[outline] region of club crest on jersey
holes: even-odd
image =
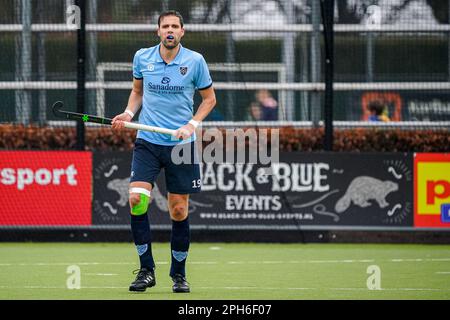
[[[184,74],[185,76],[188,70],[188,67],[180,67],[180,74],[184,76]]]
[[[154,66],[151,62],[149,65],[148,63],[147,69],[150,71],[154,71]]]

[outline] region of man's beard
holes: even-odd
[[[166,49],[171,50],[177,47],[179,43],[179,41],[174,40],[172,44],[169,44],[167,40],[168,39],[164,39],[162,42],[162,43]]]

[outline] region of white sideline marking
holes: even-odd
[[[357,260],[346,259],[342,260],[316,260],[296,261],[287,261],[290,263],[319,263],[317,264],[324,263],[368,263],[375,262],[375,260],[373,259],[359,259]]]
[[[377,261],[380,262],[450,262],[450,258],[417,258],[415,259],[389,259],[385,260],[365,259],[351,260],[353,259],[329,260],[300,260],[278,261],[227,261],[222,263],[230,264],[283,264],[287,263],[296,264],[311,263],[315,264],[350,263],[372,263]],[[136,265],[136,262],[64,262],[46,263],[41,262],[37,263],[0,263],[0,267],[5,266],[58,266],[77,265],[81,266],[96,265]],[[188,264],[206,264],[204,265],[213,264],[218,264],[222,262],[215,261],[187,261]],[[165,261],[157,261],[156,264],[165,265],[170,262]]]
[[[430,258],[424,259],[418,258],[416,259],[392,259],[389,261],[396,262],[421,262],[425,261],[430,262],[435,262],[439,261],[442,262],[446,261],[450,261],[450,258]]]
[[[138,263],[132,262],[60,262],[56,263],[20,263],[16,264],[8,263],[0,263],[0,267],[3,266],[59,266],[76,265],[80,266],[97,265],[135,265]],[[155,262],[158,264],[168,264],[168,262],[166,261],[163,261],[159,262]]]
[[[20,263],[16,264],[8,263],[4,263],[0,264],[0,266],[58,266],[77,265],[81,266],[84,265],[130,265],[135,264],[137,263],[127,262],[107,262],[103,263],[97,262],[65,262],[67,263],[61,262],[56,262],[54,263]]]
[[[108,273],[83,273],[83,275],[96,276],[117,276],[120,274]]]
[[[393,291],[440,291],[445,292],[450,291],[450,289],[424,288],[383,288],[379,290],[369,290],[366,288],[315,288],[293,287],[288,288],[278,287],[236,287],[195,287],[196,289],[203,290],[215,290],[219,289],[234,290],[273,290],[321,290],[354,291],[370,291],[377,292],[386,291],[384,292]],[[0,286],[0,289],[64,289],[69,290],[63,286]],[[128,289],[128,287],[110,286],[83,286],[79,289]],[[163,289],[171,290],[171,287],[160,287]]]
[[[211,250],[221,250],[221,247],[215,246],[208,248]]]
[[[450,274],[450,272],[436,272],[436,274]]]

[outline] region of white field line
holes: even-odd
[[[134,264],[136,263],[126,262],[104,262],[106,263],[100,262],[64,262],[46,263],[40,262],[38,263],[1,263],[0,266],[53,266],[59,266],[76,265],[80,266],[87,265],[127,265]]]
[[[364,287],[358,288],[318,288],[296,287],[245,287],[231,286],[233,287],[195,287],[195,289],[202,290],[215,290],[219,289],[232,290],[259,290],[264,291],[285,290],[312,291],[317,290],[340,291],[368,291],[375,292],[410,291],[427,292],[431,291],[436,292],[446,292],[450,291],[450,289],[426,288],[384,288],[377,290],[370,290]],[[0,289],[63,289],[71,291],[86,290],[109,289],[119,289],[121,290],[128,289],[128,287],[114,286],[81,286],[80,289],[69,289],[64,286],[0,286]],[[161,287],[161,289],[165,289],[170,290],[172,287]]]
[[[450,271],[447,272],[447,271],[443,272],[434,272],[437,274],[450,274]]]
[[[331,260],[294,260],[284,261],[278,260],[274,261],[270,260],[256,261],[228,261],[224,262],[212,261],[187,261],[188,264],[206,265],[223,263],[228,264],[287,264],[285,263],[294,264],[303,264],[307,263],[316,264],[334,264],[357,263],[391,262],[450,262],[450,258],[426,258],[404,259],[397,259],[376,260],[374,259],[359,259],[355,260],[351,259]],[[37,263],[0,263],[0,267],[11,266],[61,266],[76,265],[80,266],[101,265],[135,265],[137,262],[58,262],[52,263],[41,262]],[[157,261],[156,264],[165,265],[169,263],[166,261]]]
[[[391,259],[392,262],[416,262],[431,261],[435,262],[446,261],[450,261],[450,258],[438,258],[428,259],[430,258],[425,259],[419,258],[415,258],[417,259]]]
[[[134,265],[137,263],[133,262],[57,262],[53,263],[15,263],[17,264],[11,263],[0,263],[0,267],[3,266],[61,266],[76,265],[80,266],[99,265]],[[164,261],[160,261],[162,262],[157,262],[157,264],[168,264],[168,262]]]

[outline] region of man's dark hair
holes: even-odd
[[[383,103],[381,101],[375,100],[376,101],[371,101],[368,106],[368,109],[373,112],[377,115],[381,115],[383,112],[385,107]]]
[[[158,19],[158,27],[160,27],[160,23],[162,19],[163,18],[167,16],[175,16],[179,18],[180,24],[182,28],[184,24],[182,15],[177,11],[173,10],[169,10],[160,14],[159,18]]]

